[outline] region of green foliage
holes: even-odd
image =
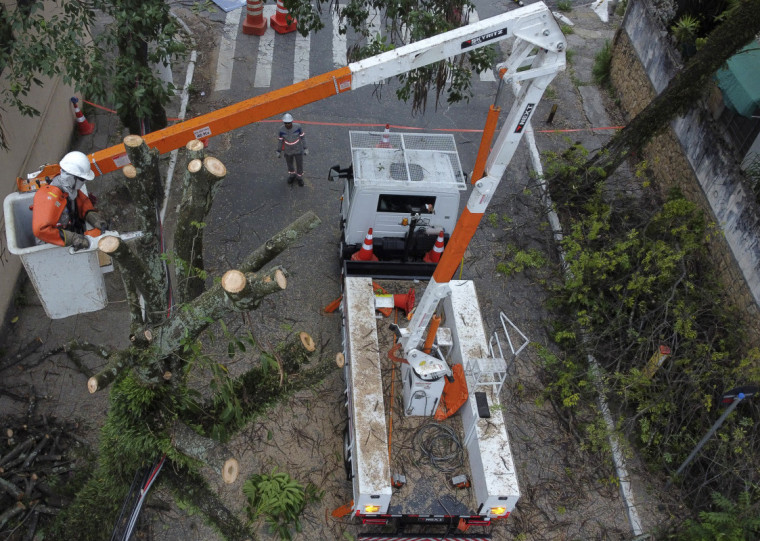
[[[568,12],[572,11],[572,1],[570,0],[559,0],[557,4],[557,9],[561,12]]]
[[[592,74],[594,82],[599,85],[606,88],[610,87],[610,79],[612,55],[611,43],[607,40],[604,45],[595,56],[594,63],[592,69]]]
[[[300,520],[300,516],[308,503],[321,500],[324,491],[320,491],[310,482],[305,488],[285,472],[279,472],[276,466],[270,474],[254,474],[243,484],[242,491],[249,501],[246,510],[251,521],[257,520],[263,516],[270,528],[271,532],[283,540],[292,540],[291,527],[297,532],[301,532],[302,528]]]
[[[522,250],[513,245],[507,245],[506,252],[504,257],[511,260],[497,263],[496,272],[508,277],[517,272],[523,272],[526,268],[539,269],[544,268],[547,264],[547,260],[541,252],[536,249]]]
[[[743,541],[760,537],[760,496],[757,486],[739,493],[736,502],[716,492],[712,493],[713,509],[699,512],[699,521],[688,520],[680,532],[671,537],[679,541],[712,541],[718,539],[725,541]]]
[[[1,104],[15,108],[26,116],[36,116],[40,112],[26,100],[32,86],[42,86],[44,77],[59,77],[90,99],[114,106],[125,124],[135,131],[134,120],[141,118],[152,119],[154,124],[166,123],[163,107],[173,95],[174,87],[161,82],[151,65],[158,63],[166,64],[184,52],[185,47],[177,38],[178,26],[169,16],[169,5],[160,0],[150,0],[136,3],[125,0],[114,2],[65,0],[52,11],[44,10],[45,4],[40,2],[25,3],[15,9],[0,9],[0,30],[4,35],[4,46],[0,48],[0,65],[5,67],[4,76],[8,82],[0,91]],[[112,20],[105,30],[94,35],[95,9],[104,12]],[[0,148],[7,142],[0,132]]]
[[[551,303],[556,315],[553,339],[562,349],[562,354],[544,356],[545,398],[550,398],[588,449],[602,451],[603,428],[584,394],[589,390],[587,356],[591,351],[604,370],[604,386],[629,416],[621,429],[627,433],[635,432],[641,450],[651,467],[671,469],[682,461],[716,418],[716,402],[721,393],[743,382],[760,382],[760,352],[744,347],[742,323],[724,297],[723,289],[708,264],[707,246],[716,231],[695,205],[674,190],[662,201],[650,185],[644,166],[636,169],[636,177],[626,180],[629,195],[614,194],[602,184],[590,187],[584,183],[582,162],[585,151],[578,143],[563,153],[552,155],[549,164],[564,181],[558,192],[566,201],[556,207],[565,220],[563,246],[567,278],[552,288]],[[711,459],[703,465],[698,457],[690,468],[711,468],[720,463],[724,476],[711,472],[709,489],[729,494],[729,478],[756,480],[756,472],[750,465],[760,460],[760,443],[750,428],[755,420],[745,412],[730,417],[702,452]],[[665,363],[654,371],[643,370],[660,344],[670,345],[672,351]],[[682,481],[702,483],[700,475]]]
[[[561,32],[565,35],[569,35],[574,34],[574,28],[570,25],[565,24],[561,24],[560,26]]]

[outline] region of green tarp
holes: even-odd
[[[716,74],[718,85],[722,91],[725,104],[740,115],[750,118],[760,106],[760,44],[756,40],[727,61],[727,68],[721,68]]]

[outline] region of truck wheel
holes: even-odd
[[[344,430],[344,467],[346,472],[346,476],[349,481],[353,479],[352,465],[351,450],[351,445],[349,432],[348,425]]]

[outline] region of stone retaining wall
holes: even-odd
[[[752,194],[741,184],[738,164],[715,128],[706,102],[697,104],[689,114],[670,123],[670,127],[650,142],[643,154],[663,192],[672,187],[679,187],[687,198],[700,206],[723,230],[724,236],[714,236],[710,248],[712,261],[720,276],[730,300],[740,309],[750,331],[750,339],[755,346],[760,344],[760,229],[760,212]],[[648,0],[630,0],[623,24],[613,43],[611,78],[625,113],[630,118],[642,110],[654,96],[665,88],[680,66],[680,58],[673,50],[668,38],[653,15],[654,11]]]

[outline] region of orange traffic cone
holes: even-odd
[[[266,32],[267,22],[263,15],[263,0],[247,0],[247,9],[246,18],[243,24],[243,33],[247,35],[254,35],[261,36]]]
[[[282,0],[277,0],[276,12],[275,15],[270,18],[270,25],[276,32],[282,34],[292,32],[296,30],[296,20],[291,17],[283,4]]]
[[[392,148],[390,141],[390,128],[389,124],[386,124],[382,138],[380,143],[375,148]]]
[[[445,231],[441,230],[438,236],[434,246],[429,252],[427,252],[423,259],[424,262],[431,263],[438,263],[442,254],[444,250],[444,232]]]
[[[407,294],[398,294],[394,295],[394,306],[403,310],[408,314],[412,311],[415,301],[415,291],[410,288]]]
[[[355,253],[351,256],[351,261],[378,261],[378,258],[374,255],[372,246],[373,244],[373,229],[369,227],[369,229],[362,246],[360,250]]]
[[[88,135],[92,133],[95,128],[94,124],[88,122],[86,118],[83,114],[79,108],[77,104],[79,100],[75,97],[71,97],[71,101],[73,105],[76,118],[78,134],[81,135]]]

